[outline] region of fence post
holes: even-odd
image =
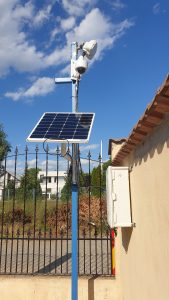
[[[114,277],[116,275],[115,268],[115,230],[113,229],[110,230],[110,234],[111,250],[111,273]]]

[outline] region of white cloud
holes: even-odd
[[[53,40],[58,33],[59,35],[59,28],[55,28],[52,30],[50,36],[51,34],[51,39]]]
[[[25,21],[31,19],[33,13],[33,9],[34,9],[32,4],[29,0],[29,2],[25,3],[25,5],[23,6],[18,3],[16,7],[13,12],[13,17],[16,19],[24,19]],[[10,2],[16,3],[19,1],[12,1]]]
[[[73,28],[75,24],[75,18],[74,17],[70,17],[66,19],[61,19],[60,23],[61,29],[65,31],[69,30]]]
[[[4,75],[12,68],[13,68],[20,72],[25,71],[33,71],[44,67],[43,60],[44,54],[36,49],[35,45],[34,45],[28,41],[25,31],[23,29],[25,24],[31,21],[33,17],[33,7],[30,1],[24,5],[20,5],[20,0],[12,0],[10,1],[1,1],[0,6],[0,35],[1,39],[0,56],[0,76]]]
[[[45,64],[46,66],[50,66],[57,65],[55,66],[68,62],[66,61],[70,61],[71,53],[71,49],[70,51],[71,42],[68,46],[68,44],[62,48],[57,47],[54,51],[45,58]]]
[[[88,157],[87,159],[82,158],[81,160],[80,158],[81,165],[85,167],[88,167],[89,163]],[[91,168],[96,167],[98,166],[99,162],[100,161],[95,161],[91,160],[90,163]]]
[[[25,161],[18,161],[17,164],[17,176],[18,178],[24,174],[25,170]],[[57,164],[56,160],[48,158],[48,171],[56,171],[57,169]],[[13,174],[15,173],[15,160],[8,160],[7,163],[7,170]],[[65,171],[66,174],[68,166],[66,160],[59,160],[59,171]],[[38,168],[42,170],[42,171],[46,171],[46,160],[40,159],[38,161]],[[29,168],[36,168],[36,159],[31,159],[27,161],[28,167]]]
[[[51,3],[50,5],[48,5],[42,9],[38,11],[38,12],[34,17],[33,21],[33,25],[38,26],[42,25],[45,21],[49,19],[51,15],[52,5]]]
[[[32,86],[25,90],[23,89],[21,89],[16,92],[7,92],[5,93],[5,97],[11,98],[12,100],[17,101],[23,98],[31,98],[39,96],[44,96],[49,93],[53,92],[55,88],[54,79],[47,77],[43,77],[38,79],[32,84]]]
[[[70,75],[71,70],[70,69],[70,63],[66,65],[60,72],[60,74],[64,76],[69,75]]]
[[[134,23],[128,20],[127,19],[121,22],[116,24],[112,24],[109,18],[108,18],[103,14],[101,12],[97,7],[90,12],[74,30],[74,31],[67,33],[67,38],[68,44],[73,40],[80,42],[86,41],[92,39],[96,39],[98,43],[98,48],[95,59],[101,58],[104,51],[109,48],[114,46],[115,41],[122,35],[127,31],[125,30],[131,27]]]
[[[56,160],[49,159],[48,162],[48,170],[51,171],[57,170],[57,164]],[[59,171],[67,171],[67,161],[65,160],[59,160]],[[40,162],[39,160],[38,168],[40,168],[40,169],[45,171],[46,169],[46,160],[41,160]],[[31,165],[29,160],[29,162],[29,168]],[[32,165],[34,165],[34,161],[32,161]]]
[[[17,161],[16,176],[17,178],[21,177],[19,176],[24,173],[25,163],[24,161]],[[12,172],[10,173],[15,174],[15,165],[16,161],[13,159],[7,159],[6,166],[7,171]]]
[[[153,12],[154,14],[158,14],[160,11],[160,3],[156,3],[153,7]]]
[[[116,1],[112,1],[108,2],[110,3],[112,8],[114,9],[112,10],[118,11],[122,9],[126,6],[121,0],[114,0]]]
[[[125,33],[127,29],[135,24],[131,21],[126,19],[120,23],[114,24],[97,8],[91,10],[80,23],[79,25],[74,28],[70,31],[66,33],[65,38],[66,36],[66,42],[65,46],[61,49],[56,48],[46,59],[45,63],[49,66],[55,64],[55,65],[67,62],[70,58],[70,46],[73,41],[82,42],[87,41],[92,39],[96,39],[98,43],[98,50],[96,54],[95,59],[101,59],[102,56],[105,50],[114,46],[115,41]]]
[[[57,170],[57,164],[56,160],[52,159],[51,160],[49,156],[48,163],[48,171],[53,171]],[[65,160],[61,160],[60,158],[59,163],[59,171],[67,171],[67,161]],[[44,160],[40,158],[38,161],[38,168],[44,171],[46,171],[46,160]],[[25,162],[23,161],[24,162],[19,161],[18,164],[19,168],[17,168],[17,173],[22,174],[24,173],[25,166]],[[35,168],[36,166],[36,159],[32,158],[34,159],[29,159],[27,163],[28,164],[28,168]],[[12,159],[9,165],[8,170],[9,170],[14,173],[14,169],[15,161],[13,160],[12,162]]]
[[[73,15],[78,16],[85,15],[86,11],[87,10],[93,6],[97,1],[95,0],[85,0],[81,1],[77,0],[62,0],[62,5],[63,7],[69,15]]]
[[[80,151],[82,152],[92,150],[98,149],[100,145],[98,144],[90,144],[88,145],[80,146]]]
[[[86,40],[95,39],[104,39],[106,34],[106,36],[110,34],[111,26],[112,26],[110,21],[104,16],[98,8],[95,8],[88,14],[86,16],[77,27],[75,27],[74,31],[70,33],[67,33],[67,39],[70,40],[74,40],[75,37],[76,39],[76,40],[81,42]],[[99,23],[99,27],[98,25]]]
[[[11,1],[0,0],[0,35],[1,39],[0,56],[0,76],[4,76],[12,69],[21,72],[32,72],[47,68],[51,66],[61,66],[61,72],[65,74],[69,72],[70,68],[69,64],[71,55],[71,45],[72,41],[82,42],[92,39],[96,39],[98,42],[98,50],[94,60],[101,59],[106,50],[113,47],[116,40],[124,34],[128,28],[132,26],[133,22],[127,19],[119,23],[115,24],[97,8],[92,9],[89,13],[85,12],[97,1],[93,0],[85,0],[81,1],[75,0],[70,1],[66,0],[62,0],[62,4],[65,10],[70,14],[73,14],[66,19],[57,19],[58,28],[57,26],[51,31],[48,44],[50,48],[50,38],[54,40],[56,34],[60,40],[60,46],[55,46],[55,49],[50,52],[48,47],[48,55],[43,51],[39,51],[33,42],[29,40],[29,30],[35,29],[35,27],[27,25],[43,25],[44,21],[50,17],[53,3],[46,6],[37,13],[33,1],[29,1],[25,4],[21,4],[21,0],[9,0]],[[44,95],[53,90],[54,88],[51,83],[51,79],[43,77],[33,83],[32,87],[28,88],[27,90],[21,89],[15,92],[7,92],[6,96],[16,101],[22,98],[33,97],[39,95]],[[81,17],[76,19],[77,15]],[[121,2],[116,1],[120,5]],[[82,18],[84,12],[85,16]]]

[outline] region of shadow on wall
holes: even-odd
[[[143,142],[142,144],[140,148],[141,149],[138,150],[136,150],[135,155],[135,166],[140,165],[141,165],[143,161],[146,162],[148,158],[153,158],[155,153],[160,154],[162,153],[163,149],[165,146],[166,145],[169,149],[169,141],[166,142],[162,144],[158,144],[152,148],[148,149],[144,148],[145,144]],[[139,153],[139,150],[142,150],[140,152],[143,151],[141,152],[143,153]]]
[[[131,237],[133,229],[133,227],[125,227],[121,229],[122,231],[122,244],[124,248],[126,253],[127,253]]]
[[[156,128],[152,134],[148,135],[139,147],[136,149],[135,154],[135,163],[136,167],[139,163],[139,166],[142,162],[142,161],[146,162],[148,158],[153,158],[153,157],[156,151],[157,154],[161,154],[165,145],[168,149],[169,147],[169,116],[164,123],[160,126]]]

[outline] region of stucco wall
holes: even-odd
[[[45,276],[41,277],[23,276],[0,276],[0,299],[3,300],[67,300],[71,300],[71,281],[70,277],[57,277]],[[119,287],[115,279],[110,277],[104,278],[100,277],[96,278],[79,278],[79,300],[122,300],[120,293]]]
[[[118,229],[118,239],[120,244],[118,250],[120,257],[120,274],[123,292],[123,300],[169,300],[169,120],[167,119],[162,125],[154,130],[153,134],[146,139],[131,155],[127,157],[123,163],[125,165],[132,166],[132,170],[130,174],[132,210],[133,220],[136,224],[135,228]]]

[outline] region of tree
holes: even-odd
[[[6,153],[10,151],[11,151],[11,146],[7,140],[7,136],[5,132],[4,131],[3,126],[4,125],[0,124],[0,161],[2,161],[3,160]]]
[[[40,184],[40,180],[37,177],[37,175],[40,170],[41,169],[32,168],[28,169],[27,169],[25,173],[21,178],[20,188],[18,190],[19,194],[22,195],[22,198],[25,194],[26,198],[32,198],[35,194],[37,198],[38,197],[42,196],[42,192]]]
[[[61,201],[68,201],[71,197],[71,193],[72,177],[72,170],[70,167],[70,171],[68,175],[68,176],[65,177],[65,184],[61,191]],[[79,189],[79,194],[83,194],[85,190],[85,188],[89,186],[89,175],[81,170],[81,172],[79,174],[79,185],[78,183]]]
[[[13,198],[14,194],[15,189],[16,191],[15,186],[15,182],[13,179],[9,181],[8,182],[5,188],[5,194],[8,199],[11,198]]]
[[[103,173],[102,182],[103,186],[106,186],[106,173],[108,166],[112,165],[111,164],[111,160],[110,158],[107,162],[103,163]]]
[[[91,186],[91,189],[90,190],[92,195],[95,196],[99,197],[105,190],[106,186],[106,173],[107,167],[111,164],[111,160],[106,161],[108,162],[103,163],[102,170],[100,165],[96,167],[94,167],[91,173],[90,178],[88,173],[84,173],[81,169],[81,171],[79,175],[79,194],[84,194],[89,185]],[[65,178],[65,184],[61,192],[61,201],[68,201],[71,197],[71,189],[72,175],[70,170],[70,174],[66,177]]]
[[[92,185],[91,191],[92,195],[97,196],[97,197],[101,195],[105,189],[106,185],[106,173],[107,167],[111,164],[111,160],[106,161],[108,162],[103,163],[102,170],[100,164],[98,167],[94,167],[91,173],[91,187]]]
[[[61,201],[69,201],[69,200],[71,197],[71,190],[72,176],[69,175],[65,177],[65,184],[61,191]]]

